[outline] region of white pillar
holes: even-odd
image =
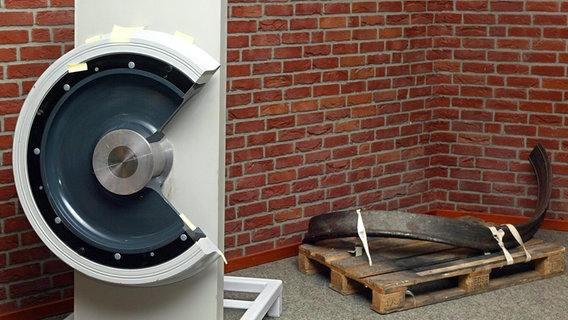
[[[224,202],[224,166],[225,90],[226,0],[76,0],[75,45],[80,45],[93,36],[111,32],[114,25],[125,27],[139,27],[174,34],[177,30],[194,38],[194,43],[220,62],[221,68],[196,96],[191,99],[190,105],[180,111],[165,131],[176,152],[184,161],[175,161],[171,172],[165,185],[168,190],[166,194],[177,210],[190,216],[193,223],[200,228],[223,250]],[[121,286],[96,280],[75,272],[75,304],[74,319],[80,320],[103,319],[222,319],[223,293],[223,263],[219,260],[194,278],[165,286],[140,288]]]

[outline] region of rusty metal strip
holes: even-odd
[[[496,251],[500,249],[491,232],[482,222],[465,219],[459,219],[420,214],[416,214],[394,211],[360,210],[368,236],[375,237],[389,237],[425,240],[485,251]],[[529,157],[530,162],[536,175],[538,192],[535,213],[529,221],[515,225],[524,242],[532,238],[544,219],[551,195],[552,187],[552,178],[550,162],[543,146],[538,144],[532,151]],[[357,215],[355,210],[333,212],[314,217],[310,221],[307,234],[304,241],[308,243],[330,238],[353,237],[357,236]],[[506,248],[516,247],[518,243],[511,234],[505,224],[498,227],[506,232],[503,241]]]

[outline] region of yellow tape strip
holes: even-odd
[[[180,216],[184,223],[193,231],[197,228],[196,227],[183,213],[180,213]]]
[[[196,229],[196,226],[182,213],[179,214],[179,215],[183,222],[193,231],[197,230]],[[228,263],[225,256],[224,256],[223,252],[220,251],[220,249],[216,248],[216,252],[223,260],[225,264],[229,264]]]
[[[217,249],[216,252],[220,255],[224,262],[224,264],[228,264],[228,262],[223,252],[220,251],[220,249]]]
[[[85,40],[85,43],[91,43],[96,41],[104,39],[103,38],[103,34],[98,34],[98,35],[91,37]]]
[[[144,30],[144,27],[124,27],[116,25],[115,24],[111,33],[110,40],[112,42],[129,42],[131,37],[131,34],[135,31],[140,30]]]
[[[80,63],[78,64],[68,65],[67,68],[68,73],[72,73],[86,71],[88,70],[88,66],[87,63]]]
[[[176,31],[174,35],[175,36],[180,38],[192,44],[194,43],[194,38],[191,36],[179,31]]]

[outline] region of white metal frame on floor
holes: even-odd
[[[251,293],[259,293],[254,301],[229,299],[224,299],[223,304],[224,308],[233,309],[247,309],[240,320],[261,320],[266,314],[270,317],[280,317],[282,310],[282,281],[280,280],[228,276],[224,276],[224,291]]]
[[[238,292],[243,293],[258,293],[258,296],[252,301],[246,300],[224,299],[223,304],[223,308],[232,309],[247,310],[242,316],[240,320],[262,320],[265,315],[272,317],[280,317],[282,310],[282,280],[226,276],[224,276],[224,291]],[[74,315],[70,314],[65,320],[74,320]]]

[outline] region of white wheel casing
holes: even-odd
[[[138,30],[130,32],[127,42],[114,40],[112,34],[107,34],[94,41],[80,46],[67,53],[51,65],[36,82],[25,101],[19,116],[14,135],[13,166],[16,188],[24,211],[34,230],[50,250],[66,263],[78,271],[96,279],[117,284],[147,286],[160,285],[182,280],[200,271],[219,257],[215,244],[208,238],[202,238],[189,249],[167,262],[149,268],[124,269],[105,266],[85,258],[70,248],[56,236],[44,219],[33,197],[27,169],[27,159],[28,141],[34,119],[42,102],[55,83],[69,71],[69,66],[75,66],[97,57],[118,53],[132,53],[150,56],[170,64],[178,69],[196,83],[205,84],[219,67],[219,63],[198,47],[179,37],[155,31]]]

